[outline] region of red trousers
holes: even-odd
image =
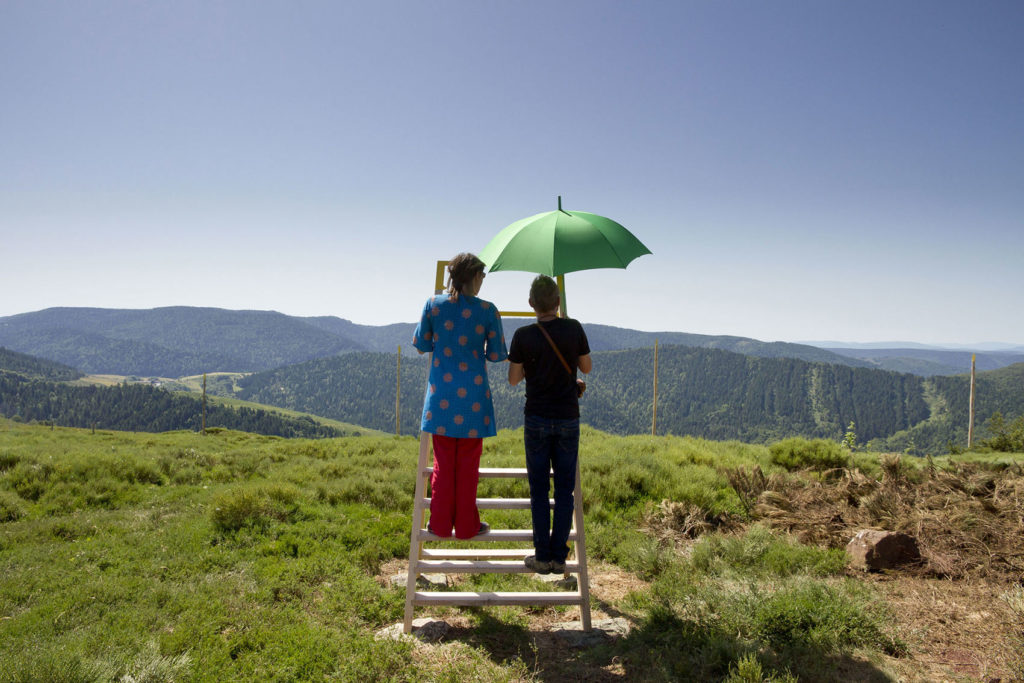
[[[477,487],[479,478],[479,466],[483,442],[482,438],[455,438],[434,434],[432,439],[434,454],[433,471],[431,479],[431,499],[429,527],[434,534],[443,537],[451,536],[453,527],[457,538],[464,539],[477,535],[480,527],[480,519],[476,504]]]

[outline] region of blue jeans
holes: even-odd
[[[537,560],[565,562],[568,554],[567,540],[572,526],[575,480],[577,465],[579,437],[579,419],[551,419],[528,415],[525,417],[524,440],[530,492],[534,547]],[[549,473],[553,470],[555,509],[551,518],[549,503]]]

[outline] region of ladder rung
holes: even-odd
[[[423,559],[431,559],[435,560],[446,559],[458,559],[513,558],[521,561],[535,551],[531,548],[514,549],[488,548],[459,549],[453,548],[423,548],[422,553]]]
[[[431,533],[426,529],[420,529],[418,539],[423,542],[430,541],[453,541],[460,542],[479,541],[510,542],[514,541],[533,542],[533,537],[532,529],[491,529],[488,533],[465,539],[458,539],[453,536],[449,537],[440,537]],[[575,541],[577,537],[576,530],[571,530],[568,540]]]
[[[462,573],[533,573],[533,571],[527,568],[521,560],[516,561],[508,560],[419,560],[416,568],[422,572]],[[578,573],[579,569],[578,562],[566,562],[566,573]]]
[[[531,509],[530,498],[481,498],[476,500],[478,509]],[[425,506],[429,507],[432,499],[428,497],[423,499]],[[549,498],[549,507],[554,508],[554,500]]]
[[[479,468],[479,474],[480,478],[527,478],[527,468]],[[433,471],[433,467],[425,467],[422,471],[422,475],[431,475]],[[552,474],[549,471],[549,476]]]
[[[463,606],[480,605],[580,605],[583,596],[578,592],[416,592],[413,601],[414,605],[459,605]]]

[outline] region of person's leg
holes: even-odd
[[[549,420],[529,415],[525,417],[524,432],[524,442],[530,492],[533,538],[536,560],[546,562],[551,559],[549,551],[550,519],[549,497],[550,477],[550,439],[547,424]]]
[[[432,438],[434,457],[431,479],[431,498],[429,527],[434,534],[444,537],[451,536],[454,521],[455,507],[455,439],[435,434]]]
[[[480,520],[476,502],[479,474],[479,466],[483,442],[482,438],[460,438],[455,440],[457,443],[455,461],[455,491],[454,527],[456,537],[462,539],[476,536],[480,528]]]
[[[564,564],[568,553],[567,542],[573,520],[575,478],[578,458],[579,426],[578,419],[556,421],[553,427],[552,463],[554,487],[554,498],[555,502],[549,548],[550,560]]]

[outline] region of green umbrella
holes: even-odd
[[[570,213],[562,209],[560,196],[557,211],[545,212],[516,221],[499,232],[478,255],[491,271],[509,270],[533,272],[554,276],[581,270],[604,268],[625,268],[630,262],[638,257],[652,252],[624,227],[615,221],[597,214],[575,211]]]
[[[561,293],[562,315],[566,315],[566,299],[563,274],[575,271],[604,268],[624,268],[636,257],[653,253],[622,225],[611,219],[592,213],[563,211],[559,195],[558,210],[539,214],[514,222],[502,230],[484,247],[479,256],[492,272],[502,270],[523,271],[557,276]]]

